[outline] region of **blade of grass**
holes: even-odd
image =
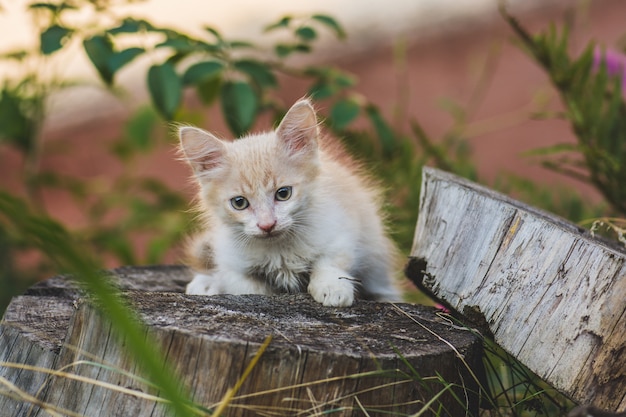
[[[228,390],[219,404],[217,408],[212,415],[216,417],[220,416],[232,400],[235,395],[256,365],[260,359],[264,352],[271,342],[273,336],[269,335],[261,346],[244,371],[242,375],[233,387]]]
[[[154,349],[155,344],[150,337],[146,337],[144,329],[133,310],[123,302],[117,290],[104,278],[99,264],[92,256],[84,251],[78,241],[57,222],[43,215],[33,213],[23,201],[5,192],[0,192],[0,215],[4,216],[15,229],[19,231],[25,241],[36,247],[54,263],[58,270],[70,273],[73,278],[82,283],[84,287],[94,298],[96,305],[114,325],[119,335],[125,339],[129,352],[159,388],[164,398],[168,400],[171,407],[175,414],[182,417],[189,415],[188,401],[182,392],[181,387],[159,352]]]

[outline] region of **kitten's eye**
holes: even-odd
[[[236,210],[242,210],[246,209],[249,205],[248,201],[245,197],[239,196],[232,198],[230,201],[232,207]]]
[[[279,201],[285,201],[289,199],[291,197],[292,193],[292,187],[290,186],[285,186],[287,187],[282,187],[277,190],[275,195],[275,199]]]

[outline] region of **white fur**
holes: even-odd
[[[207,227],[195,240],[211,249],[211,259],[197,259],[197,264],[212,267],[199,269],[187,289],[188,294],[266,294],[301,291],[308,281],[308,291],[315,300],[327,306],[351,306],[357,289],[366,298],[384,301],[398,300],[398,295],[390,280],[390,270],[395,248],[385,234],[377,202],[377,193],[357,171],[334,151],[319,144],[317,123],[314,111],[307,100],[301,100],[291,108],[276,131],[247,137],[233,142],[222,141],[208,133],[195,128],[185,127],[180,130],[181,147],[195,174],[200,186],[201,209]],[[246,197],[250,205],[244,210],[235,210],[229,201],[236,196]],[[292,196],[283,202],[275,198],[277,189],[289,186],[292,190]],[[262,229],[268,225],[274,225],[270,234]]]

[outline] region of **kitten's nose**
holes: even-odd
[[[276,225],[276,220],[271,221],[266,223],[257,223],[258,228],[262,230],[263,232],[268,233],[268,234],[272,232]]]

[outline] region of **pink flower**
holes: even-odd
[[[451,312],[448,308],[443,305],[439,303],[436,303],[434,308],[444,313],[448,313],[447,314]]]
[[[616,50],[606,49],[599,46],[596,46],[594,50],[593,63],[593,69],[596,70],[599,68],[601,62],[605,63],[608,75],[612,76],[621,75],[622,83],[622,90],[625,95],[626,93],[626,55]]]

